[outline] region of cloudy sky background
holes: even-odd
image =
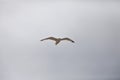
[[[24,1],[20,0],[16,1],[12,0],[0,0],[0,80],[119,80],[120,78],[120,20],[120,1],[104,0],[106,1],[95,1],[93,0],[89,1],[85,0],[77,1],[79,0],[73,1],[59,1],[55,0],[49,1],[39,1],[35,0],[31,1],[24,0]],[[62,42],[57,46],[51,41],[40,42],[40,39],[50,36],[59,37],[69,37],[75,40],[75,44],[68,42]]]

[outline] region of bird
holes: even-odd
[[[48,40],[52,40],[55,41],[55,45],[56,45],[62,41],[66,40],[71,42],[74,43],[76,42],[69,38],[57,38],[53,37],[49,37],[47,38],[41,39],[40,41]]]

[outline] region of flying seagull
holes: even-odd
[[[69,38],[57,38],[53,37],[49,37],[41,40],[39,41],[50,40],[56,41],[55,42],[56,46],[59,42],[60,44],[60,41],[66,40],[71,42],[74,43],[74,41]]]

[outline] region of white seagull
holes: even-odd
[[[56,41],[55,42],[56,46],[60,41],[66,40],[71,42],[74,43],[74,41],[69,38],[57,38],[53,37],[49,37],[41,40],[39,41],[50,40]]]

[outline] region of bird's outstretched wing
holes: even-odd
[[[49,37],[41,40],[40,41],[48,40],[52,40],[56,41],[57,39],[53,37]]]
[[[71,41],[72,43],[76,42],[74,41],[69,38],[63,38],[60,40],[64,40]]]

